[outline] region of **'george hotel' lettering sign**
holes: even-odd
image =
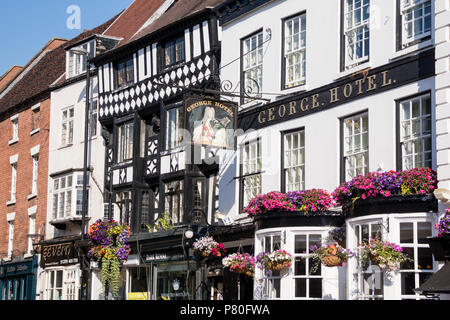
[[[356,77],[349,77],[345,79],[307,93],[301,93],[289,98],[265,105],[257,109],[241,113],[238,120],[238,127],[246,130],[251,128],[256,129],[297,118],[309,115],[315,112],[319,112],[359,98],[384,91],[422,79],[429,77],[434,75],[434,50],[430,50],[417,56],[404,59],[370,71],[366,74],[360,74]]]

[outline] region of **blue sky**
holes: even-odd
[[[0,6],[0,76],[4,74],[12,65],[19,65],[23,66],[52,38],[57,37],[69,39],[74,38],[85,29],[91,29],[105,22],[129,6],[133,0],[16,0],[8,1],[2,0]],[[66,12],[68,8],[73,5],[80,7],[80,29],[69,29],[66,25],[72,14]]]

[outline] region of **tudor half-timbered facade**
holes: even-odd
[[[185,259],[190,260],[182,240],[185,229],[192,226],[197,234],[217,221],[216,213],[218,206],[218,164],[211,160],[224,150],[223,146],[215,148],[192,144],[192,135],[187,132],[188,121],[185,104],[192,99],[216,99],[219,82],[220,46],[218,20],[212,7],[222,1],[178,1],[156,20],[136,34],[131,40],[108,53],[93,60],[98,69],[99,85],[99,116],[106,145],[105,180],[106,200],[105,207],[109,209],[110,217],[130,226],[132,250],[125,273],[127,294],[137,290],[140,285],[156,299],[164,295],[170,296],[170,282],[173,277],[183,279],[187,273],[192,272],[191,283],[186,283],[182,279],[183,297],[197,298],[203,294],[192,289],[202,282],[203,273],[191,263],[187,268]],[[154,287],[148,288],[147,283],[139,283],[133,275],[137,272],[144,273],[149,264],[157,266],[151,271]],[[162,218],[173,225],[171,232],[153,232]],[[206,112],[202,117],[207,118]],[[224,110],[231,111],[224,106]]]

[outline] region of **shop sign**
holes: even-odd
[[[128,300],[148,300],[148,293],[146,292],[129,292],[128,295]]]
[[[183,260],[184,258],[184,256],[180,254],[168,255],[165,253],[156,253],[152,254],[147,254],[145,260],[147,262],[159,262],[174,261]]]
[[[67,265],[74,264],[78,263],[78,257],[74,247],[74,242],[68,242],[66,243],[55,244],[49,245],[43,245],[41,252],[41,267],[45,268],[46,267]]]
[[[344,79],[320,88],[307,92],[303,92],[282,100],[262,106],[262,107],[243,113],[239,115],[238,127],[244,130],[261,128],[326,110],[351,101],[370,95],[379,93],[388,90],[416,81],[430,77],[434,75],[434,51],[430,50],[419,55],[394,62],[382,67],[371,70],[367,70],[358,75],[352,75]]]
[[[235,145],[234,133],[236,128],[236,116],[237,104],[230,102],[203,98],[201,97],[187,96],[185,99],[186,125],[186,129],[192,137],[192,142],[197,145],[207,146],[228,149],[234,149]]]
[[[32,261],[28,261],[30,262],[25,262],[17,264],[11,264],[0,267],[0,276],[12,276],[32,273]]]

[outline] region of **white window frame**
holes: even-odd
[[[285,37],[284,42],[284,46],[285,74],[284,89],[292,88],[293,87],[304,84],[306,80],[306,13],[305,13],[286,19],[283,24]],[[289,70],[292,69],[292,80],[289,82]],[[295,24],[298,23],[298,32],[295,32]],[[296,77],[296,70],[298,70],[298,77]],[[296,40],[297,37],[297,48],[295,48]],[[292,63],[288,63],[291,58]]]
[[[400,144],[403,170],[426,166],[431,168],[432,168],[433,153],[432,150],[432,113],[431,96],[428,92],[427,94],[422,95],[411,98],[403,99],[399,101],[400,113]],[[419,114],[414,117],[413,111],[413,103],[419,100]],[[429,102],[429,113],[424,113],[424,106],[423,104],[424,98],[428,98]],[[427,121],[430,127],[428,133],[424,133],[424,121]],[[409,117],[406,116],[404,107],[405,103],[409,104]],[[418,134],[414,135],[413,132],[414,124],[418,125]],[[407,148],[408,144],[411,152],[407,153]],[[406,162],[408,157],[410,158],[409,163],[409,167]],[[429,166],[426,165],[426,161],[429,161]],[[424,159],[429,155],[429,160]],[[405,135],[405,131],[407,131],[409,135]],[[416,159],[419,155],[420,159]]]
[[[242,200],[243,208],[246,207],[250,200],[255,197],[262,193],[262,188],[262,141],[259,137],[258,139],[245,143],[241,145],[241,153],[242,173],[243,177],[241,178],[242,190]]]
[[[281,278],[280,272],[273,272],[269,275],[265,275],[264,270],[259,270],[263,284],[263,297],[268,300],[281,300]],[[269,253],[282,248],[282,235],[280,231],[276,232],[266,233],[258,235],[259,252],[269,252]],[[275,246],[274,238],[279,238],[278,246]],[[276,291],[276,287],[278,287],[278,292]],[[270,243],[267,243],[269,239]]]
[[[16,200],[17,182],[17,170],[18,162],[13,162],[15,163],[11,163],[11,197],[10,201],[13,202],[17,201]]]
[[[29,215],[29,235],[34,235],[36,232],[36,215],[34,214]],[[29,237],[28,238],[28,254],[32,254],[33,248],[33,240],[31,236]]]
[[[320,242],[322,242],[324,238],[323,232],[318,230],[317,231],[311,230],[306,230],[304,231],[293,231],[290,238],[293,241],[292,246],[292,260],[293,258],[292,267],[292,292],[291,296],[292,296],[294,300],[322,300],[324,291],[323,280],[324,277],[323,272],[323,266],[321,265],[319,266],[320,270],[320,274],[314,275],[310,274],[312,258],[307,258],[311,254],[310,250],[310,246],[315,243],[310,243],[310,236],[320,236]],[[310,279],[322,279],[322,297],[310,297]],[[306,279],[306,297],[297,297],[295,292],[296,288],[296,279]],[[306,252],[302,253],[295,253],[295,240],[297,236],[306,236]],[[304,260],[305,266],[305,275],[295,275],[296,261],[298,259]]]
[[[264,57],[263,48],[263,32],[262,30],[242,40],[243,52],[242,58],[243,60],[242,66],[243,68],[243,80],[242,88],[244,93],[248,92],[248,90],[251,90],[252,96],[259,97],[261,96],[261,94],[263,83],[263,55]],[[248,82],[251,77],[255,82],[252,81]],[[243,101],[248,103],[248,98]],[[258,84],[256,86],[255,81]]]
[[[347,244],[350,247],[355,247],[355,256],[349,259],[353,260],[353,263],[349,264],[349,273],[350,279],[353,277],[354,284],[356,284],[357,292],[355,297],[359,300],[373,300],[384,299],[384,272],[383,272],[378,276],[373,273],[381,270],[376,266],[372,269],[370,260],[367,269],[363,270],[358,264],[360,248],[363,244],[363,240],[370,240],[368,239],[363,239],[363,226],[367,226],[367,230],[369,238],[375,236],[379,233],[378,239],[384,240],[384,232],[383,228],[385,221],[383,218],[375,218],[370,220],[363,220],[351,223],[352,231],[348,230],[347,234],[351,236]],[[369,280],[373,280],[369,288],[372,292],[372,294],[365,294],[363,290],[364,288],[364,276],[369,274]],[[376,294],[375,290],[375,286],[380,279],[383,280],[381,287],[382,291],[381,294]]]
[[[166,111],[166,150],[168,151],[175,148],[179,147],[182,143],[182,129],[184,125],[183,120],[183,111],[182,107],[174,107],[176,108],[171,108]]]
[[[98,132],[98,99],[94,99],[90,102],[90,106],[89,125],[89,136],[91,139],[97,136]]]
[[[369,60],[370,42],[370,0],[344,0],[344,37],[345,47],[344,51],[345,57],[345,67],[349,69],[356,65],[360,64]],[[356,51],[357,43],[361,43],[362,49],[362,56],[358,58],[356,55]],[[353,59],[350,55],[350,47],[349,42],[350,38],[353,41],[351,47],[353,50]],[[365,20],[363,12],[367,6],[369,13],[367,18]],[[356,36],[358,32],[362,32],[362,39],[357,41]],[[355,2],[360,1],[361,5],[360,7],[355,9]],[[355,22],[357,16],[359,16],[359,22]],[[350,8],[349,6],[349,1],[353,2]],[[368,47],[364,44],[368,41]],[[349,18],[351,14],[351,23]],[[365,35],[367,31],[368,36]]]
[[[117,131],[118,133],[118,149],[117,162],[120,163],[128,161],[133,159],[134,141],[134,121],[130,121],[124,123],[119,126]]]
[[[403,48],[407,47],[419,40],[432,35],[433,25],[434,21],[433,18],[433,14],[434,10],[433,1],[429,0],[401,0],[401,9],[400,16],[401,14],[402,44]],[[414,32],[414,21],[421,21],[422,25],[422,32],[415,35]],[[414,18],[414,10],[420,6],[422,11],[422,16]],[[425,17],[429,17],[430,21],[430,25],[429,30],[425,29]],[[430,12],[427,14],[424,13],[425,8],[429,3]],[[408,24],[411,28],[411,36],[408,35]],[[411,13],[411,18],[407,18],[409,13]]]
[[[38,189],[38,185],[37,182],[38,178],[39,154],[34,154],[36,155],[32,155],[32,166],[33,164],[32,183],[31,194],[33,195],[37,194]]]
[[[80,217],[81,213],[76,207],[82,206],[82,197],[81,199],[81,203],[79,203],[78,195],[83,189],[83,172],[75,172],[67,175],[64,175],[53,178],[52,207],[52,220],[60,219],[64,219],[72,217]],[[90,175],[88,174],[87,184],[88,200],[89,205],[89,193],[90,185],[89,187]],[[65,201],[63,207],[61,205],[61,200]],[[62,181],[64,181],[64,187],[62,187]]]
[[[368,112],[364,112],[356,115],[344,118],[342,123],[343,127],[343,160],[345,171],[345,176],[344,174],[345,181],[351,180],[351,179],[360,174],[367,174],[369,170],[369,121]],[[367,124],[368,127],[364,128],[364,120]],[[364,143],[365,136],[367,140],[365,147]],[[359,148],[357,143],[354,142],[359,140]],[[352,125],[348,125],[350,121]],[[360,163],[358,163],[358,159],[360,159]]]
[[[64,146],[69,146],[73,144],[74,128],[75,109],[74,106],[70,106],[61,110],[61,145]],[[72,116],[71,114],[72,111]]]
[[[8,221],[9,226],[8,241],[8,258],[11,258],[13,254],[14,244],[14,220],[10,220],[12,221]]]
[[[427,274],[431,275],[437,271],[437,264],[430,250],[430,254],[432,258],[432,262],[431,269],[423,269],[419,268],[418,263],[418,250],[424,248],[429,248],[429,245],[426,243],[418,244],[418,223],[429,223],[431,232],[430,236],[432,236],[434,232],[434,225],[435,221],[432,217],[428,217],[416,218],[408,217],[410,218],[398,219],[396,226],[398,233],[398,244],[403,248],[413,248],[414,254],[414,269],[399,269],[399,274],[400,272],[399,279],[401,285],[401,274],[406,273],[414,273],[415,287],[416,288],[420,287],[423,283],[420,282],[420,274]],[[402,243],[400,236],[401,235],[400,230],[402,223],[413,223],[413,243]],[[416,300],[427,299],[426,297],[417,293],[413,295],[403,295],[401,286],[400,284],[400,290],[399,294],[401,299],[414,299]]]
[[[11,142],[15,142],[19,140],[19,130],[18,117],[15,117],[11,119],[12,127],[12,137],[10,141]]]
[[[283,134],[284,154],[283,168],[284,180],[284,189],[286,192],[304,190],[305,188],[305,129],[300,129],[300,130]],[[297,140],[297,144],[295,146],[295,140]],[[291,179],[288,179],[290,175]]]
[[[70,78],[86,73],[87,67],[87,62],[88,56],[74,52],[69,49],[67,57],[69,59],[68,70],[67,69],[68,78]],[[89,54],[89,58],[93,58],[95,55],[96,47],[96,43],[95,39],[85,43],[78,46],[77,49],[86,50]]]

